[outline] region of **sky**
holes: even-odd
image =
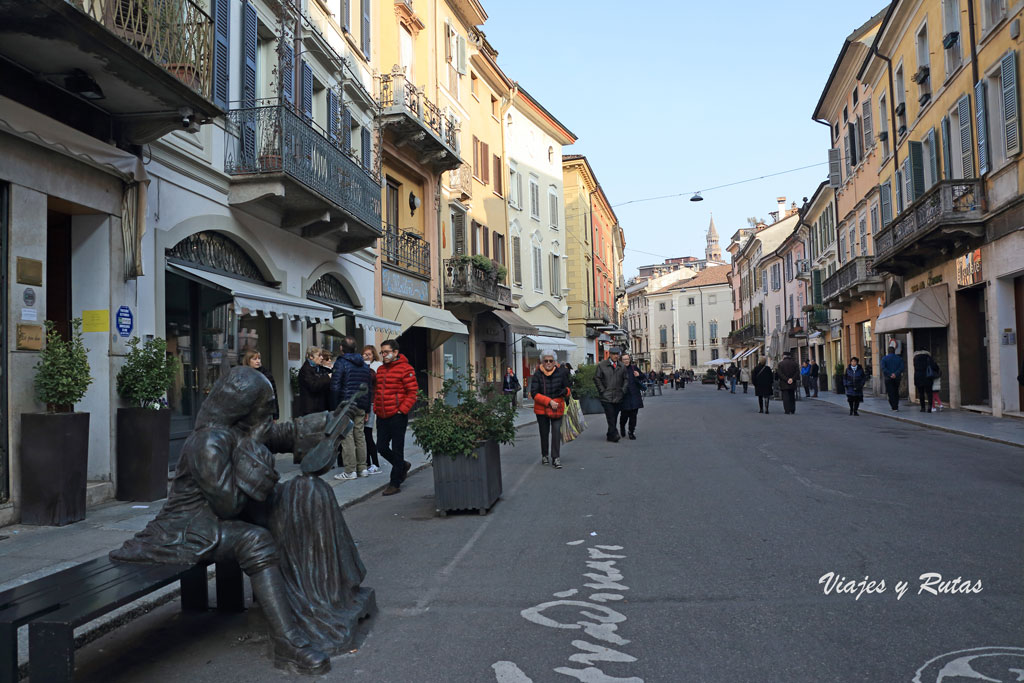
[[[662,0],[633,4],[608,0],[482,0],[489,18],[482,28],[498,55],[498,65],[577,136],[578,141],[563,152],[586,155],[625,232],[624,276],[629,280],[641,266],[677,256],[704,256],[706,230],[713,215],[725,259],[729,237],[752,216],[769,220],[781,195],[800,206],[827,177],[828,128],[810,119],[845,38],[887,4],[883,0],[847,2],[738,0],[711,2]],[[702,193],[703,202],[688,201],[693,192],[814,164],[812,168]],[[637,199],[680,194],[684,196],[641,202]]]

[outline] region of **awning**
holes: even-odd
[[[557,351],[560,350],[569,350],[577,348],[577,344],[566,338],[562,338],[539,335],[531,335],[526,338],[535,344],[539,350],[543,350],[548,349]]]
[[[490,312],[508,326],[511,331],[516,334],[527,335],[539,334],[539,329],[515,313],[508,310],[497,309]]]
[[[761,349],[760,345],[759,345],[744,352],[740,357],[740,359],[748,358],[747,357],[757,353]]]
[[[428,344],[431,349],[436,349],[452,336],[456,334],[469,334],[468,328],[449,311],[432,307],[409,301],[394,299],[389,297],[383,299],[382,308],[385,315],[393,318],[400,323],[402,333],[413,326],[429,330]]]
[[[949,327],[948,284],[940,284],[917,292],[898,300],[883,308],[876,321],[874,328],[874,333],[888,333],[901,332],[918,328],[936,328]]]
[[[612,338],[606,334],[602,334],[597,337],[596,341],[598,342],[602,342],[606,343],[608,342],[612,342]]]
[[[735,361],[738,360],[743,357],[746,351],[746,349],[742,349],[734,355],[731,359],[731,361]]]
[[[311,322],[330,322],[333,317],[333,308],[317,302],[283,293],[273,288],[178,264],[168,263],[168,269],[174,273],[231,294],[235,312],[239,314],[260,314],[267,318],[272,315],[293,320],[304,319]]]

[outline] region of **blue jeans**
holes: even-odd
[[[737,379],[734,377],[730,377],[730,387],[731,393],[735,393],[737,383]]]
[[[377,417],[377,448],[379,455],[383,457],[391,464],[390,485],[398,489],[405,479],[406,471],[404,456],[404,443],[406,430],[408,423],[408,416],[398,413],[389,418]]]

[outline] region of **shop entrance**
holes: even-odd
[[[400,351],[407,359],[414,369],[416,380],[420,391],[428,392],[429,366],[429,359],[432,351],[429,345],[429,330],[418,327],[410,327],[397,338],[400,347]]]
[[[960,290],[956,294],[957,322],[960,374],[960,399],[962,405],[990,405],[988,348],[985,297],[985,286]]]
[[[1021,335],[1024,335],[1024,276],[1019,276],[1014,279],[1015,307],[1015,319],[1017,358],[1016,370],[1019,375],[1024,376],[1024,340]],[[1018,382],[1019,401],[1018,406],[1019,411],[1024,412],[1024,384]]]
[[[0,264],[4,264],[0,268],[0,413],[9,419],[7,386],[8,382],[7,366],[8,356],[8,311],[7,307],[9,270],[8,247],[9,184],[0,183]],[[9,462],[8,430],[6,424],[0,431],[0,505],[9,501]]]

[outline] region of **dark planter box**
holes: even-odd
[[[603,406],[601,402],[598,398],[584,397],[579,399],[582,411],[585,414],[603,414],[604,412]]]
[[[116,499],[124,501],[151,501],[167,498],[168,474],[168,456],[170,437],[170,410],[165,409],[157,410],[142,408],[119,408],[117,412],[117,486]]]
[[[28,525],[63,526],[85,518],[89,431],[89,413],[26,413],[21,415],[21,523]]]
[[[843,378],[839,375],[834,375],[834,387],[835,393],[840,394],[845,394],[845,388],[843,384]]]
[[[440,516],[445,516],[448,511],[463,510],[478,510],[481,515],[485,514],[502,494],[502,481],[499,443],[488,440],[475,450],[476,457],[467,457],[459,456],[454,459],[447,455],[438,455],[433,458],[433,465],[435,500],[435,508]]]

